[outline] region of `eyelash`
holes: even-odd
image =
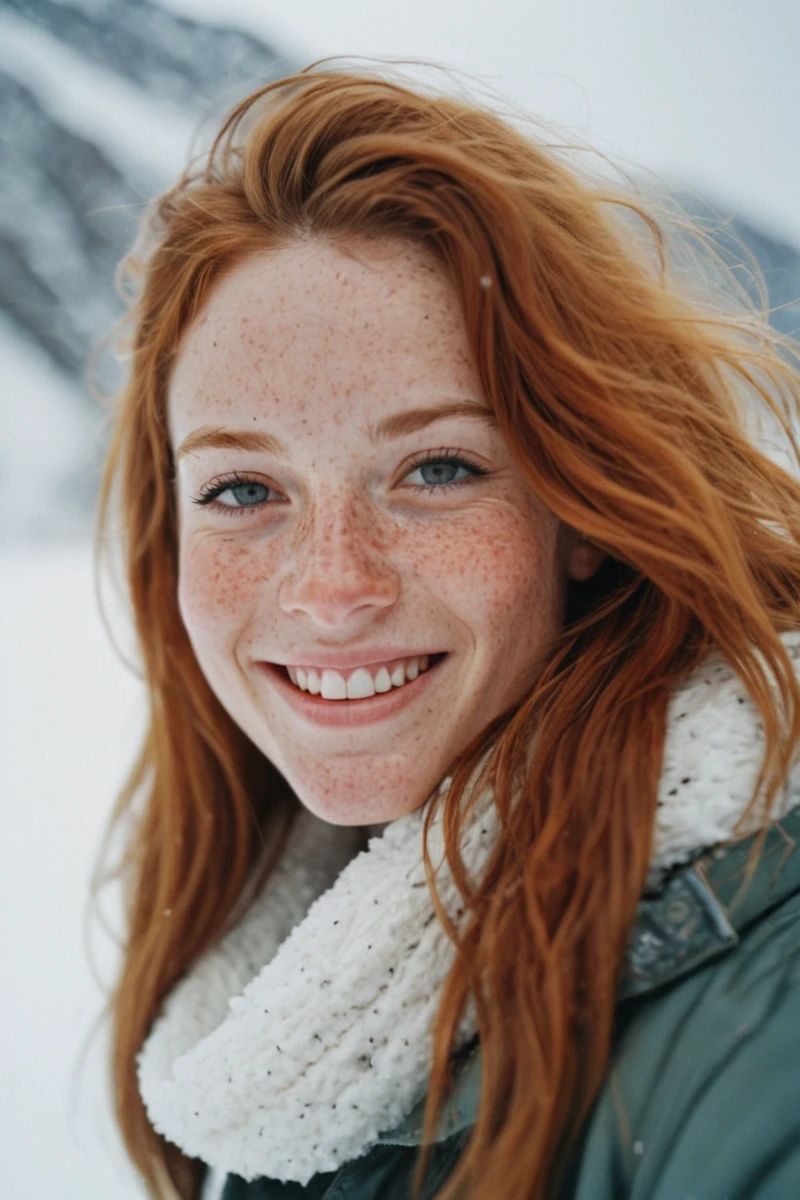
[[[442,449],[435,451],[425,451],[413,459],[406,474],[410,474],[421,467],[431,463],[443,463],[467,469],[470,473],[470,477],[444,484],[434,485],[416,484],[411,486],[419,493],[442,492],[457,488],[469,483],[473,477],[484,477],[489,473],[486,469],[473,462],[460,451],[456,449]]]
[[[443,449],[436,451],[427,451],[414,458],[405,474],[410,474],[421,467],[431,463],[442,463],[466,469],[470,472],[470,477],[448,483],[434,485],[424,484],[409,485],[418,493],[446,492],[470,483],[472,478],[486,476],[489,472],[466,457],[462,452],[452,449]],[[229,489],[255,483],[261,486],[269,487],[261,481],[234,471],[233,473],[204,485],[192,502],[201,506],[211,506],[227,515],[243,515],[263,507],[263,503],[251,505],[226,505],[216,503],[218,497]]]
[[[228,515],[243,515],[258,509],[262,505],[244,505],[238,506],[216,503],[217,497],[229,489],[250,484],[256,484],[267,487],[261,481],[234,471],[229,475],[222,477],[203,486],[197,496],[192,498],[192,502],[200,506],[212,506],[215,510]]]

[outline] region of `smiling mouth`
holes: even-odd
[[[375,696],[401,689],[446,658],[445,653],[418,655],[345,671],[307,666],[283,666],[279,669],[298,691],[325,701],[356,701],[370,699]]]

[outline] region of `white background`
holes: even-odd
[[[122,1200],[140,1195],[116,1149],[109,1107],[101,1085],[102,1042],[96,1042],[81,1074],[78,1053],[102,1004],[81,940],[91,866],[113,797],[132,756],[142,716],[138,685],[113,654],[96,614],[88,545],[16,547],[0,552],[0,675],[3,685],[3,718],[0,724],[0,938],[3,953],[0,1151],[4,1194],[26,1200]],[[800,244],[800,156],[796,150],[800,115],[800,4],[795,0],[574,0],[480,3],[419,0],[367,4],[346,0],[170,0],[171,6],[215,18],[240,14],[300,61],[327,54],[368,54],[431,60],[475,74],[539,116],[570,125],[605,151],[688,184]],[[113,964],[113,950],[101,937],[97,951],[107,977]],[[25,474],[18,484],[24,502]]]

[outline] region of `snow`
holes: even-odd
[[[0,1122],[4,1194],[34,1200],[132,1200],[143,1195],[122,1153],[114,1127],[105,1079],[105,1044],[101,1035],[85,1045],[106,999],[93,975],[84,941],[84,922],[94,861],[111,804],[134,753],[144,712],[139,684],[114,655],[96,611],[90,546],[79,543],[64,547],[6,548],[0,559],[0,674],[5,690],[0,736],[0,935],[4,961],[0,1006],[4,1087],[0,1093]],[[93,941],[98,968],[106,985],[114,975],[115,946],[95,924]],[[113,897],[103,896],[102,910],[113,917]]]
[[[77,487],[75,475],[91,469],[90,432],[99,422],[90,422],[85,411],[91,401],[71,386],[34,344],[21,337],[6,315],[0,312],[0,393],[2,397],[3,438],[0,442],[0,547],[44,534],[68,534],[87,523],[81,502],[90,489]]]

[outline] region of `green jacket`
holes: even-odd
[[[673,876],[659,894],[642,899],[620,988],[615,1041],[607,1078],[588,1121],[559,1200],[800,1200],[800,850],[800,808],[771,827],[749,886],[741,888],[753,839],[744,839],[702,857]],[[222,1200],[408,1200],[422,1126],[424,1102],[365,1155],[330,1174],[316,1176],[306,1185],[228,1177]],[[423,1196],[432,1198],[454,1168],[476,1116],[480,1086],[480,1055],[477,1049],[462,1062],[441,1119]]]

